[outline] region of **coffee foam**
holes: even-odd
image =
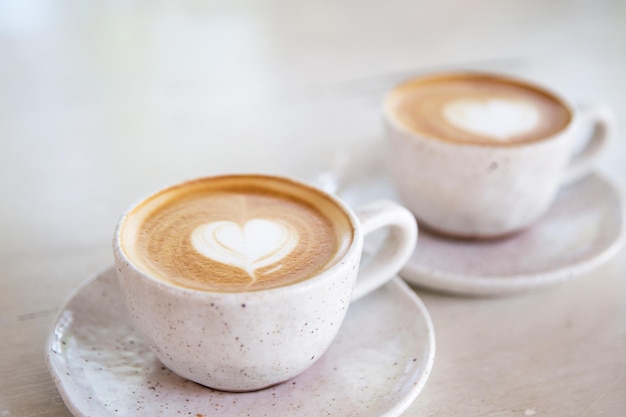
[[[200,253],[208,258],[224,264],[237,267],[247,272],[254,282],[256,278],[256,270],[276,264],[272,271],[282,268],[281,262],[293,251],[298,244],[300,239],[298,231],[287,222],[260,218],[248,219],[243,225],[230,221],[215,221],[200,225],[193,232],[191,238],[193,247]]]
[[[200,290],[233,292],[261,290],[286,285],[309,278],[332,266],[346,251],[353,237],[353,230],[347,214],[325,195],[307,187],[274,177],[256,176],[234,176],[204,179],[166,190],[152,197],[131,211],[123,228],[122,241],[123,250],[138,267],[165,281],[181,286]]]
[[[493,145],[531,142],[549,137],[563,129],[567,126],[571,118],[569,110],[560,100],[548,93],[517,81],[481,74],[460,74],[414,80],[401,85],[391,92],[387,101],[388,109],[393,119],[411,130],[429,137],[455,142]]]
[[[531,103],[519,100],[501,99],[490,99],[482,101],[467,99],[452,100],[442,108],[446,120],[458,128],[479,136],[489,137],[502,142],[508,142],[515,138],[532,131],[539,124],[540,116],[538,109]]]

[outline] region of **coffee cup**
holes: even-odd
[[[313,186],[287,178],[267,175],[226,175],[193,180],[164,189],[133,205],[122,215],[115,232],[113,244],[117,273],[132,319],[154,354],[164,365],[185,378],[215,389],[235,392],[257,390],[285,381],[301,373],[323,355],[337,333],[350,303],[381,286],[395,275],[408,260],[416,245],[417,229],[414,217],[408,210],[390,201],[373,202],[353,211],[339,199]],[[368,263],[359,268],[365,234],[382,228],[388,228],[387,238]]]
[[[383,112],[386,126],[390,177],[403,204],[413,212],[422,226],[452,237],[471,238],[488,238],[505,236],[527,228],[545,213],[553,201],[560,186],[579,179],[590,171],[593,163],[615,128],[615,119],[609,108],[596,106],[575,108],[556,94],[534,83],[502,75],[468,72],[458,72],[417,77],[399,84],[386,95]],[[585,129],[593,133],[580,142]]]

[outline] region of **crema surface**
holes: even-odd
[[[549,137],[565,128],[571,120],[571,114],[567,107],[549,93],[515,81],[479,74],[458,75],[435,77],[409,81],[394,89],[388,97],[388,109],[396,120],[410,130],[425,136],[447,141],[488,145],[512,144],[538,141]]]
[[[332,265],[343,256],[353,237],[352,227],[346,214],[324,195],[312,189],[271,177],[221,177],[201,180],[167,190],[149,199],[134,210],[124,226],[122,239],[125,251],[138,267],[164,280],[180,286],[201,290],[227,292],[250,291],[273,288],[301,281],[316,275]]]

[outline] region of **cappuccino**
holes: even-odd
[[[485,145],[511,145],[536,141],[550,137],[566,128],[571,121],[571,114],[567,106],[554,96],[547,92],[520,81],[487,74],[465,73],[420,78],[403,83],[390,92],[387,98],[388,114],[408,130],[424,136],[452,142]]]
[[[138,268],[168,283],[192,289],[216,292],[234,292],[263,290],[292,284],[320,274],[343,257],[353,238],[353,230],[348,215],[329,198],[317,190],[276,177],[256,175],[243,175],[200,179],[167,189],[149,198],[131,211],[123,226],[121,235],[122,249]]]
[[[375,201],[361,207],[355,213],[340,200],[320,189],[283,177],[244,174],[199,179],[164,189],[128,208],[118,222],[113,238],[113,250],[119,282],[133,322],[156,357],[169,369],[183,377],[215,389],[237,392],[259,390],[287,380],[301,373],[322,356],[335,338],[351,302],[375,290],[393,278],[413,253],[417,237],[416,220],[408,210],[390,201]],[[387,228],[387,237],[365,265],[360,266],[364,235]]]
[[[467,72],[457,72],[418,77],[400,84],[389,92],[383,105],[389,152],[389,174],[402,201],[423,224],[447,236],[470,238],[487,238],[502,237],[528,227],[548,210],[560,186],[586,175],[613,131],[615,123],[611,110],[601,107],[575,108],[552,92],[529,81],[523,81],[503,75]],[[586,138],[580,134],[586,130],[590,133]]]

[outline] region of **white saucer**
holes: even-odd
[[[46,356],[49,369],[68,408],[75,416],[208,416],[212,415],[333,416],[398,416],[409,406],[424,386],[429,376],[434,361],[435,341],[431,320],[421,300],[397,277],[380,289],[351,305],[336,340],[324,356],[300,376],[274,387],[251,393],[229,393],[212,390],[179,377],[161,365],[142,341],[130,322],[114,271],[108,268],[88,280],[74,293],[60,311],[47,345]]]
[[[401,277],[413,284],[440,291],[465,295],[505,295],[542,287],[570,279],[586,272],[611,258],[620,248],[624,240],[624,220],[620,196],[614,187],[599,175],[591,174],[586,178],[562,189],[548,213],[526,231],[506,239],[486,241],[467,241],[444,238],[421,228],[415,253],[400,273]],[[390,179],[386,175],[380,151],[367,150],[343,158],[333,171],[320,176],[326,188],[334,192],[351,205],[355,206],[380,198],[388,198],[399,201]]]

